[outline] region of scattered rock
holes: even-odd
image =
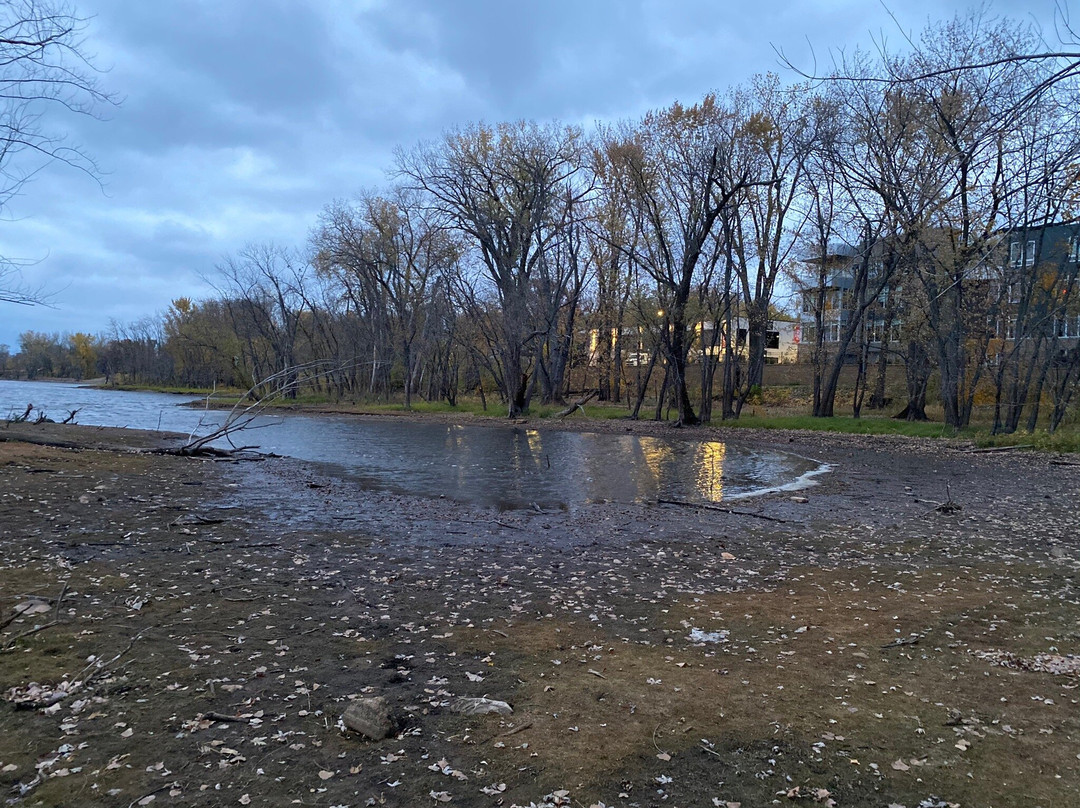
[[[803,496],[793,496],[789,498],[791,502],[801,504],[805,504],[809,502],[808,498]]]
[[[724,629],[714,632],[707,632],[699,628],[693,627],[687,638],[688,641],[696,643],[717,643],[726,642],[729,636],[729,631]]]
[[[490,699],[485,697],[477,698],[459,697],[450,704],[450,711],[467,715],[479,715],[491,713],[496,713],[502,715],[509,715],[513,713],[513,709],[507,702]]]
[[[29,616],[48,612],[52,610],[52,606],[48,602],[38,598],[31,598],[15,605],[13,611],[24,616]]]
[[[387,703],[383,697],[375,697],[356,700],[350,703],[343,716],[343,721],[346,727],[376,741],[386,738],[392,732],[392,723]]]
[[[1020,670],[1072,676],[1080,675],[1080,659],[1072,654],[1064,655],[1051,653],[1037,654],[1029,658],[1025,658],[1010,652],[1001,650],[991,651],[982,651],[976,650],[970,652],[973,656],[999,666]]]

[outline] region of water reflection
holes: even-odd
[[[725,444],[711,441],[700,443],[697,454],[698,491],[703,499],[710,501],[720,501],[723,497],[724,462],[727,449]]]
[[[545,507],[570,508],[589,502],[654,502],[660,498],[715,502],[757,490],[788,485],[819,467],[815,462],[788,453],[756,450],[715,441],[695,441],[646,436],[581,433],[503,427],[413,422],[393,418],[371,419],[325,416],[287,416],[277,426],[254,433],[261,449],[317,463],[362,487],[426,496],[442,496],[468,503],[504,508]],[[0,411],[23,410],[29,401],[59,415],[80,405],[80,423],[190,432],[205,414],[176,406],[177,397],[82,389],[67,385],[0,382]]]

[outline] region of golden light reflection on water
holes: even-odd
[[[664,465],[673,459],[673,453],[671,445],[650,437],[641,437],[640,446],[645,465],[651,477],[652,488],[656,487],[662,477]]]
[[[726,452],[726,445],[718,442],[705,442],[700,444],[695,454],[696,482],[698,491],[704,499],[711,501],[720,501],[723,497],[723,469]]]
[[[640,463],[634,464],[646,479],[638,479],[639,496],[655,496],[670,480],[673,473],[678,473],[677,467],[682,466],[684,475],[688,471],[693,477],[694,490],[706,501],[720,501],[724,494],[724,465],[727,453],[726,444],[718,442],[703,442],[694,447],[692,470],[685,469],[685,459],[680,463],[679,456],[682,452],[677,452],[674,443],[644,436],[638,439]]]

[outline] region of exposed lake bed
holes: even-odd
[[[0,450],[4,536],[0,622],[30,595],[56,600],[66,582],[56,624],[17,640],[0,659],[0,686],[10,702],[37,684],[78,680],[91,654],[114,664],[54,709],[4,709],[0,782],[11,788],[42,776],[25,803],[125,805],[155,793],[158,804],[257,804],[280,798],[327,805],[418,804],[449,796],[453,805],[527,805],[564,790],[582,805],[769,803],[775,799],[849,805],[916,804],[932,796],[963,804],[1070,803],[1077,798],[1075,677],[1024,669],[1025,659],[1076,652],[1077,471],[1044,455],[968,455],[959,443],[787,433],[741,433],[752,445],[817,458],[836,467],[796,501],[786,492],[728,503],[736,513],[652,503],[587,502],[575,507],[501,508],[357,486],[336,470],[290,458],[228,464],[116,450],[154,442],[139,432],[23,424],[4,430]],[[334,726],[350,697],[386,696],[396,733],[379,743],[344,735]],[[513,716],[461,716],[448,709],[454,697],[485,695],[513,704]],[[13,620],[0,635],[0,644],[53,619],[48,609]],[[663,425],[616,423],[561,426],[661,434]],[[726,439],[723,430],[682,430],[674,440]],[[950,494],[960,510],[938,509]]]

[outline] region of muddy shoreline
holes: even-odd
[[[505,511],[362,489],[318,466],[281,457],[255,463],[221,463],[142,453],[160,437],[124,430],[23,425],[0,431],[0,623],[0,733],[0,788],[19,805],[620,805],[916,805],[931,798],[960,806],[1080,802],[1078,678],[1066,661],[1079,650],[1080,470],[1068,460],[1034,453],[971,454],[963,442],[715,428],[676,431],[659,423],[528,421],[529,426],[723,440],[791,451],[834,466],[795,502],[788,491],[730,503],[737,513],[655,504]],[[351,699],[386,698],[395,732],[380,742],[341,732],[336,723]],[[512,716],[462,716],[449,708],[461,696],[501,698],[515,707]],[[73,692],[45,705],[41,693]],[[1065,673],[1043,670],[1060,656]]]

